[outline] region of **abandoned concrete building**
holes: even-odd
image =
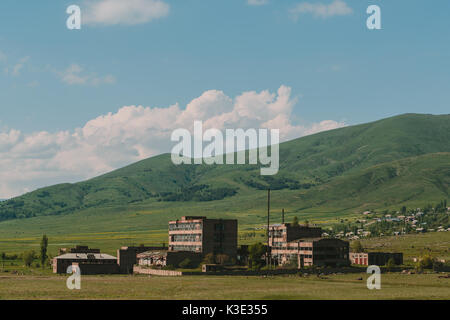
[[[399,265],[403,264],[403,253],[397,253],[375,252],[364,252],[360,253],[352,252],[350,254],[350,260],[352,264],[363,265],[369,266],[370,265],[375,265],[382,266],[386,265],[388,261],[392,258],[395,264]]]
[[[133,266],[137,264],[138,260],[137,256],[142,253],[151,251],[162,252],[167,251],[168,247],[164,246],[159,247],[155,246],[139,246],[137,247],[122,247],[117,250],[117,264],[119,265],[120,273],[125,274],[129,274],[133,273]]]
[[[185,251],[169,251],[148,251],[137,255],[138,265],[141,266],[154,266],[158,267],[173,266],[179,266],[181,262],[185,261],[185,259],[189,259],[192,263],[196,264],[200,263],[203,257],[200,253]]]
[[[213,219],[208,219],[205,217],[195,217],[185,216],[179,220],[169,221],[169,251],[186,251],[200,253],[203,255],[210,253],[217,254],[225,254],[231,257],[235,258],[237,253],[238,225],[237,220]]]
[[[306,266],[345,266],[349,264],[349,243],[340,239],[328,238],[322,238],[322,229],[318,227],[301,226],[303,225],[294,226],[288,223],[269,226],[269,244],[270,254],[275,264],[282,265],[295,263],[299,268]]]
[[[139,252],[137,256],[137,263],[142,266],[177,266],[183,261],[188,259],[194,264],[200,263],[207,254],[223,254],[235,259],[237,255],[238,223],[237,220],[215,219],[211,219],[201,216],[184,216],[179,220],[169,221],[168,228],[169,244],[167,249],[157,248]]]
[[[119,273],[119,267],[117,263],[117,258],[107,254],[99,253],[65,253],[65,254],[55,257],[52,262],[53,266],[53,272],[55,273],[62,274],[66,273],[69,266],[78,266],[82,274],[112,274]]]

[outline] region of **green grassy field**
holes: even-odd
[[[413,264],[413,257],[419,257],[426,254],[429,255],[450,261],[450,232],[431,232],[433,233],[401,235],[403,236],[382,237],[372,238],[361,240],[363,247],[367,249],[367,251],[392,252],[402,252],[404,255],[404,264]]]
[[[263,277],[259,276],[186,276],[174,278],[168,277],[124,276],[120,275],[90,276],[82,277],[82,291],[71,291],[65,288],[66,275],[53,275],[50,269],[26,268],[21,260],[6,261],[4,268],[0,263],[0,299],[450,299],[450,279],[439,279],[437,274],[414,274],[410,275],[395,273],[382,275],[382,289],[378,291],[371,291],[366,288],[366,279],[368,275],[364,273],[358,274],[326,275],[326,279],[318,279],[314,274],[307,277],[289,276]],[[404,252],[406,265],[412,265],[412,258],[426,253],[448,261],[450,257],[450,233],[446,232],[429,233],[391,237],[370,238],[362,241],[363,246],[369,251],[397,251]],[[84,233],[49,237],[51,252],[63,245],[68,246],[81,242],[113,254],[118,247],[129,241],[140,243],[146,240],[156,243],[161,239],[167,240],[167,231],[136,231],[128,233]],[[38,251],[39,237],[19,240],[1,238],[0,243],[2,248],[8,247],[11,252],[32,248]],[[248,241],[265,240],[257,234],[257,238]],[[357,280],[361,276],[363,281]]]
[[[366,286],[367,274],[347,274],[343,275],[327,275],[325,279],[320,279],[313,275],[301,277],[297,276],[253,277],[231,276],[193,276],[171,277],[123,276],[82,276],[81,291],[71,291],[66,288],[66,276],[6,276],[0,275],[0,299],[176,299],[230,299],[234,300],[245,299],[383,299],[450,299],[450,279],[438,278],[437,274],[408,275],[400,274],[382,274],[381,283],[381,290],[369,290]],[[357,280],[360,276],[364,280]]]

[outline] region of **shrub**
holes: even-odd
[[[216,263],[222,265],[226,264],[230,262],[230,257],[228,255],[224,254],[218,254],[216,257]]]
[[[264,245],[261,243],[257,243],[252,245],[249,247],[249,267],[253,270],[260,270],[264,264],[264,262],[263,257],[266,251]]]
[[[204,257],[203,262],[205,264],[214,264],[216,260],[214,255],[213,253],[209,253]]]
[[[386,266],[387,270],[390,271],[394,268],[396,264],[395,265],[395,260],[392,258],[391,258],[387,261]]]
[[[192,264],[191,259],[187,258],[185,259],[181,262],[179,263],[179,267],[182,268],[190,268]]]
[[[24,262],[27,267],[30,267],[36,256],[35,257],[35,253],[32,249],[31,251],[27,251],[22,254],[22,258]]]
[[[433,267],[433,258],[429,255],[424,255],[419,261],[419,266],[423,269],[432,269]]]
[[[359,253],[364,252],[364,249],[360,241],[353,241],[351,245],[353,252]]]

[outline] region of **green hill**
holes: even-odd
[[[450,115],[430,115],[406,114],[370,123],[333,130],[293,140],[280,145],[280,172],[274,176],[260,176],[259,171],[260,166],[244,165],[222,166],[192,165],[173,166],[168,154],[154,157],[84,182],[51,186],[0,203],[0,220],[20,219],[43,216],[67,215],[88,210],[98,210],[104,208],[127,211],[133,208],[159,210],[167,206],[182,214],[183,208],[194,203],[197,208],[208,207],[212,204],[224,212],[241,204],[240,210],[263,207],[264,203],[259,200],[265,189],[278,190],[283,198],[280,204],[286,205],[296,211],[319,211],[352,212],[369,208],[381,208],[435,201],[448,197],[450,180]]]

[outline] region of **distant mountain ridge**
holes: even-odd
[[[41,189],[0,203],[0,220],[5,220],[46,215],[70,214],[84,209],[120,206],[132,206],[137,203],[142,207],[150,208],[159,202],[183,203],[187,201],[206,202],[219,200],[236,202],[243,196],[249,196],[259,190],[284,190],[288,200],[300,210],[321,207],[339,210],[355,210],[373,206],[379,207],[405,204],[415,200],[433,201],[448,197],[450,181],[450,115],[406,114],[373,122],[327,131],[280,144],[280,170],[276,176],[260,176],[259,166],[251,165],[172,165],[169,153],[144,160],[87,181],[73,184],[62,184]]]

